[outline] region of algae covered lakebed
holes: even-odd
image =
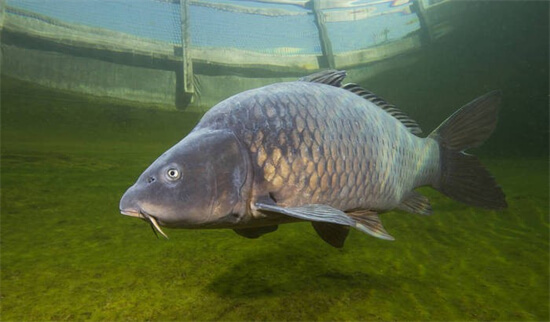
[[[482,158],[504,188],[509,205],[508,210],[497,212],[473,208],[455,202],[430,189],[422,190],[431,199],[435,212],[433,216],[417,216],[397,211],[381,215],[386,227],[397,240],[393,242],[382,241],[353,230],[343,250],[335,249],[321,241],[308,223],[282,225],[278,231],[256,240],[242,238],[230,230],[166,230],[171,240],[157,239],[145,222],[118,214],[118,202],[123,192],[156,157],[184,136],[199,119],[200,114],[132,108],[34,88],[30,96],[26,84],[3,79],[2,95],[1,198],[1,312],[3,321],[40,320],[548,320],[548,237],[548,160],[544,158]]]

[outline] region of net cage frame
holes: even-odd
[[[140,34],[127,27],[100,25],[63,16],[53,11],[52,2],[48,2],[48,9],[33,8],[33,0],[0,0],[0,20],[2,51],[2,74],[52,87],[94,95],[133,100],[169,108],[184,108],[190,105],[210,105],[244,89],[264,85],[275,81],[288,80],[328,68],[346,69],[354,81],[360,81],[388,68],[396,68],[408,62],[406,58],[396,61],[394,57],[401,57],[443,37],[451,31],[459,12],[465,9],[455,0],[375,0],[353,1],[289,0],[260,0],[240,1],[218,0],[141,0],[137,2],[171,10],[171,26],[162,28],[154,35]],[[391,30],[381,22],[391,23],[388,17],[409,19],[399,31]],[[301,26],[300,30],[285,30],[283,22],[293,22],[290,27]],[[163,25],[152,19],[138,22],[144,25]],[[104,18],[102,23],[114,25],[116,19]],[[231,17],[242,18],[239,23],[231,23]],[[115,5],[117,1],[94,0]],[[215,14],[216,21],[204,19]],[[131,3],[123,0],[117,2],[122,5]]]

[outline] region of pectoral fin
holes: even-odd
[[[258,227],[252,228],[248,228],[234,229],[235,232],[240,235],[247,238],[254,239],[258,238],[263,235],[272,232],[276,231],[278,229],[278,225],[274,225],[272,226]]]
[[[386,232],[376,212],[365,210],[357,210],[346,213],[342,211],[326,205],[316,204],[311,204],[298,207],[290,207],[286,208],[275,205],[262,203],[255,203],[257,209],[261,211],[275,212],[283,214],[306,221],[327,223],[353,227],[361,231],[378,238],[389,240],[394,240],[394,238]]]
[[[348,216],[343,212],[330,206],[318,204],[311,204],[298,207],[289,207],[287,208],[269,204],[261,203],[256,203],[257,210],[280,213],[286,215],[306,221],[323,222],[336,224],[355,227],[355,221]]]
[[[332,246],[338,248],[342,248],[349,233],[349,227],[336,224],[319,222],[312,222],[312,225],[319,236],[326,242]]]

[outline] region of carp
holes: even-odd
[[[490,92],[463,106],[426,137],[418,136],[422,132],[418,124],[395,106],[355,84],[341,84],[346,75],[344,71],[329,70],[316,73],[296,81],[278,83],[240,93],[221,102],[209,110],[190,133],[151,164],[125,193],[120,202],[120,213],[142,219],[166,237],[160,227],[185,228],[230,228],[243,237],[254,238],[275,231],[279,224],[308,220],[322,239],[334,247],[342,248],[351,227],[378,238],[394,240],[382,225],[379,214],[394,209],[425,215],[433,213],[428,199],[416,191],[417,187],[430,186],[451,198],[469,205],[491,209],[507,208],[504,194],[493,178],[476,157],[463,151],[482,144],[495,129],[501,100],[500,91]]]

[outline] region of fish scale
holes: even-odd
[[[254,184],[267,190],[283,206],[320,203],[343,209],[365,208],[385,210],[397,206],[406,195],[390,187],[403,186],[399,191],[411,191],[417,178],[411,168],[412,164],[421,162],[424,177],[419,180],[429,182],[438,170],[437,144],[425,141],[410,134],[406,127],[380,108],[356,95],[351,95],[345,90],[328,85],[304,82],[289,82],[276,84],[242,93],[213,108],[200,122],[196,128],[230,128],[248,149],[254,165]],[[432,144],[431,156],[423,161],[409,151],[423,149],[426,144]],[[217,115],[228,115],[232,117],[220,119]],[[346,196],[340,193],[344,190],[349,192]]]

